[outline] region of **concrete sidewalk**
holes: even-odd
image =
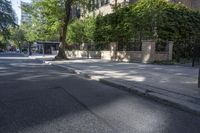
[[[197,86],[198,74],[198,69],[196,68],[179,66],[175,65],[157,65],[134,63],[122,63],[110,62],[105,60],[95,59],[83,59],[79,60],[59,61],[45,61],[47,63],[60,66],[68,69],[75,73],[83,75],[92,79],[98,80],[102,82],[118,88],[124,89],[124,90],[136,92],[162,100],[166,101],[182,108],[200,114],[200,90]]]
[[[34,54],[30,56],[27,56],[31,59],[39,59],[46,60],[50,60],[54,59],[56,55],[48,55],[38,54]]]

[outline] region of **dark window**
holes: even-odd
[[[78,10],[77,8],[76,13],[77,18],[80,18],[81,14],[81,12],[79,8]]]

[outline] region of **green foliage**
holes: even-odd
[[[70,44],[80,44],[84,42],[86,43],[88,42],[92,42],[94,39],[94,33],[95,29],[96,19],[95,17],[87,17],[82,20],[80,19],[76,19],[72,20],[72,21],[68,28],[68,32],[67,37],[68,35],[67,42]]]
[[[6,47],[7,40],[4,40],[6,39],[2,36],[4,35],[0,35],[0,49],[5,49]]]
[[[0,42],[0,49],[5,49],[6,47],[6,43],[1,41]]]
[[[164,9],[162,13],[161,21],[159,23],[158,28],[158,32],[159,38],[163,39],[164,40],[172,40],[174,43],[174,56],[178,61],[180,57],[185,58],[190,58],[192,55],[192,46],[193,48],[200,35],[200,13],[187,8],[182,5],[178,4],[174,5],[172,5],[169,7]]]
[[[139,0],[135,4],[127,6],[118,6],[114,9],[114,13],[103,16],[99,15],[96,18],[92,17],[88,17],[81,20],[75,19],[70,22],[66,21],[66,10],[65,3],[71,1],[71,6],[79,4],[80,5],[89,1],[85,0],[83,1],[77,0],[42,0],[40,1],[34,0],[32,10],[26,10],[32,13],[34,18],[33,20],[34,26],[28,26],[24,29],[32,27],[30,28],[35,32],[26,32],[30,37],[28,40],[32,41],[36,38],[42,40],[46,40],[58,37],[58,34],[62,35],[64,31],[68,31],[66,39],[68,43],[73,44],[79,44],[85,42],[94,42],[100,44],[106,44],[113,41],[118,42],[123,45],[128,44],[129,41],[141,42],[141,40],[148,39],[153,39],[157,41],[174,41],[174,57],[191,57],[192,53],[192,48],[200,37],[200,14],[198,11],[194,11],[188,8],[181,4],[176,4],[168,2],[165,0]],[[64,30],[65,27],[68,30]],[[158,45],[163,43],[157,43]]]
[[[43,26],[44,31],[48,32],[45,34],[49,34],[50,32],[50,35],[55,34],[59,34],[59,41],[61,42],[59,46],[59,50],[57,55],[56,58],[61,59],[66,59],[65,49],[66,39],[67,35],[66,37],[68,27],[71,17],[71,13],[73,6],[77,6],[80,7],[86,3],[89,3],[88,0],[33,0],[33,6],[31,12],[32,16],[38,19],[39,21]]]
[[[167,41],[173,41],[175,45],[174,46],[174,53],[175,57],[191,57],[192,53],[192,48],[198,38],[200,38],[200,14],[198,11],[194,11],[188,8],[181,4],[175,4],[168,2],[165,0],[139,0],[135,4],[125,7],[117,9],[114,13],[103,16],[97,16],[95,35],[94,41],[99,42],[108,42],[115,41],[121,44],[127,44],[128,41],[133,40],[152,39],[160,41],[160,40]]]
[[[67,42],[70,44],[82,44],[80,43],[84,42],[85,35],[84,32],[84,25],[82,20],[74,19],[72,23],[68,26],[68,30],[67,37],[68,35]]]
[[[115,11],[114,13],[103,16],[99,15],[97,18],[95,36],[95,41],[100,41],[109,42],[114,41],[119,42],[124,41],[126,42],[132,38],[133,34],[134,33],[132,29],[133,25],[130,14],[130,9],[129,7],[125,7]]]
[[[0,0],[0,35],[4,37],[5,38],[7,38],[9,35],[9,28],[10,26],[14,26],[15,24],[15,14],[12,8],[11,3],[10,1],[6,0]]]
[[[14,43],[12,44],[15,44],[16,47],[20,49],[21,52],[22,47],[24,44],[26,40],[25,39],[25,34],[23,30],[19,27],[15,27],[17,28],[11,28],[10,30],[11,34],[10,41]]]
[[[33,8],[32,13],[33,11],[33,17],[39,18],[38,19],[44,27],[46,31],[51,32],[59,32],[60,27],[63,25],[63,20],[62,22],[64,15],[65,17],[64,4],[64,0],[43,0],[39,1],[33,1]]]
[[[33,24],[29,23],[23,23],[19,26],[14,28],[10,28],[11,35],[10,40],[11,41],[21,50],[22,47],[26,45],[26,46],[29,45],[33,44],[36,41],[41,37],[39,37],[40,35],[36,32],[38,32],[37,30],[37,26]]]
[[[68,21],[66,19],[70,13],[71,12],[67,11],[72,9],[66,9],[66,3],[69,3],[70,8],[77,6],[77,5],[82,6],[86,4],[88,0],[41,0],[39,1],[35,0],[31,0],[33,1],[33,5],[31,10],[29,9],[28,11],[26,8],[26,11],[30,12],[33,16],[33,17],[38,24],[38,26],[41,25],[40,28],[41,35],[46,35],[41,38],[41,40],[50,39],[51,37],[55,38],[54,34],[56,34],[57,38],[59,33],[61,37],[63,33],[64,34],[62,30],[63,28],[67,28],[69,19]]]

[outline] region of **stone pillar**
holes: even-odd
[[[114,61],[118,58],[116,57],[117,51],[117,43],[115,42],[111,42],[110,45],[111,50],[110,48],[111,55],[110,53],[111,57],[111,60]]]
[[[143,40],[142,43],[142,63],[149,63],[154,61],[155,51],[155,41],[153,40]]]
[[[172,58],[173,52],[173,42],[171,41],[169,41],[168,46],[168,55],[169,55],[168,59],[170,60],[174,59]]]

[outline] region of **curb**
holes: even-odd
[[[103,79],[99,79],[100,82],[105,84],[116,88],[121,90],[126,91],[130,93],[138,94],[138,95],[153,99],[153,100],[158,101],[163,103],[174,107],[182,110],[185,111],[196,114],[196,115],[200,115],[200,105],[189,103],[186,102],[175,98],[164,95],[160,93],[155,92],[147,89],[148,90],[140,89],[142,88],[133,87],[118,83],[119,82],[115,82]]]
[[[169,105],[184,111],[192,113],[198,115],[200,115],[200,105],[194,104],[195,103],[190,103],[186,101],[165,95],[161,93],[157,92],[151,90],[138,87],[134,86],[132,86],[114,81],[112,81],[107,79],[101,78],[103,77],[98,77],[98,75],[93,74],[89,74],[85,73],[80,70],[77,70],[73,68],[57,64],[53,64],[45,61],[46,64],[48,64],[66,69],[67,69],[69,73],[71,73],[79,75],[88,79],[90,79],[98,81],[104,84],[130,93],[137,94],[144,97],[149,98],[156,101],[160,102],[164,104]]]

